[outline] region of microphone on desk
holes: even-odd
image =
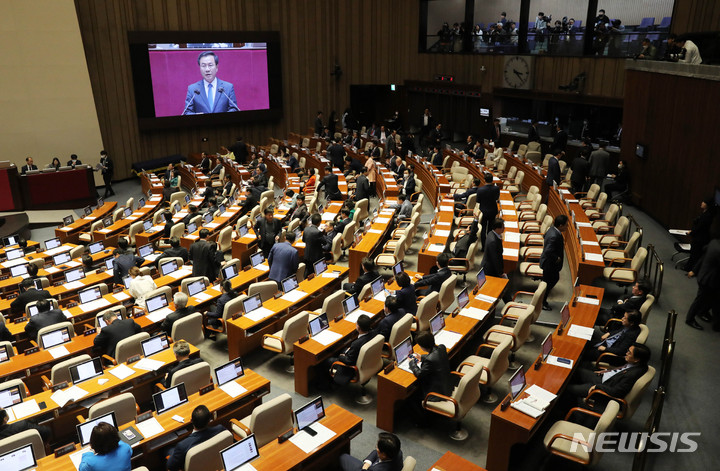
[[[181,115],[185,115],[185,114],[189,107],[194,101],[195,97],[196,96],[200,94],[200,91],[196,89],[194,90],[193,91],[194,95],[191,98],[191,99],[185,107],[185,108],[181,114]]]
[[[218,92],[222,93],[235,108],[239,111],[240,111],[239,107],[230,97],[227,93],[226,94],[223,87],[219,87],[221,88],[218,88]]]

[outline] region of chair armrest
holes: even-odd
[[[523,274],[526,276],[528,276],[529,271],[531,267],[536,266],[540,267],[539,266],[539,263],[530,263],[527,268]]]
[[[252,431],[238,420],[234,418],[231,418],[230,421],[231,425],[233,425],[237,427],[243,431],[246,435],[245,434],[246,437],[252,434]]]
[[[41,376],[43,390],[51,390],[53,385],[52,384],[52,383],[48,377],[44,375]]]
[[[637,277],[637,274],[635,270],[630,268],[622,267],[616,267],[618,268],[613,268],[608,277],[611,281],[618,281],[622,282],[627,280],[615,279],[614,276],[615,272],[620,271],[629,271],[635,274],[634,279],[638,278]]]
[[[448,262],[448,267],[452,272],[453,268],[450,266],[453,265],[458,268],[463,268],[466,272],[470,270],[470,262],[468,259],[464,258],[451,258]]]
[[[410,195],[410,200],[411,202],[416,201],[419,196],[422,192],[415,192]]]
[[[544,238],[541,234],[537,233],[529,233],[525,244],[527,246],[543,246],[544,244]]]
[[[164,391],[167,389],[160,383],[155,383],[156,388],[160,391]]]
[[[263,348],[274,352],[279,353],[283,352],[285,348],[285,343],[283,339],[282,338],[275,335],[269,334],[264,334],[263,337]],[[269,348],[264,344],[264,340],[267,338],[271,338],[276,340],[280,342],[282,350],[277,350],[273,348]]]
[[[512,340],[511,350],[513,347],[514,349],[517,342],[517,338],[515,334],[511,332],[506,332],[499,330],[495,330],[492,328],[487,331],[485,338],[486,341],[488,341],[487,337],[492,333],[511,336]]]
[[[441,394],[433,392],[429,392],[423,400],[423,408],[427,410],[426,405],[430,397],[436,397],[445,401],[448,401],[452,403],[454,407],[454,414],[450,415],[437,411],[431,411],[450,418],[457,417],[459,407],[457,401],[451,397]]]
[[[480,344],[476,352],[476,356],[484,356],[482,350],[487,349],[494,350],[498,345],[491,344],[487,343]],[[471,366],[475,366],[473,365],[468,363],[462,363]]]
[[[105,354],[103,354],[102,357],[102,359],[106,360],[109,362],[113,365],[117,365],[117,361],[113,358]]]
[[[464,377],[464,373],[463,373],[456,371],[451,371],[451,375],[459,376],[457,377],[460,378]]]
[[[622,319],[616,318],[611,318],[606,322],[604,327],[606,332],[607,332],[610,324],[613,323],[613,324],[618,323],[622,323]]]
[[[599,369],[599,365],[603,360],[603,358],[611,359],[612,358],[622,358],[622,357],[616,354],[609,352],[606,351],[599,355],[599,356],[595,363],[595,367]]]
[[[594,400],[593,396],[600,396],[605,397],[611,400],[617,401],[620,405],[620,410],[617,417],[620,418],[624,417],[626,411],[628,406],[625,399],[619,398],[614,397],[603,391],[596,389],[591,392],[588,395],[585,399],[585,404],[590,405],[594,404]]]
[[[557,434],[552,437],[547,446],[548,449],[552,448],[553,444],[557,439],[561,439],[577,443],[583,445],[588,450],[592,449],[592,445],[583,440],[564,434]],[[568,460],[585,465],[589,464],[589,461],[581,460],[574,456],[564,452],[555,450],[552,450],[551,452]]]
[[[334,377],[333,371],[336,367],[337,366],[344,366],[344,367],[352,369],[354,372],[353,382],[356,382],[359,376],[359,374],[357,366],[352,366],[348,365],[341,361],[336,361],[331,365],[330,370],[330,375]]]
[[[532,297],[535,293],[527,291],[517,291],[513,297],[511,302],[515,302],[516,299],[518,295],[528,295]]]
[[[78,424],[82,424],[87,420],[82,416],[77,414],[76,419],[78,423]]]
[[[589,410],[579,407],[574,407],[566,414],[565,421],[569,421],[572,415],[576,412],[588,415],[595,417],[600,418],[602,414],[598,412]]]

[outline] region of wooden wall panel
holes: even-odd
[[[716,0],[676,0],[673,13],[673,18],[671,27],[671,31],[680,34],[691,32],[703,32],[718,31],[720,23],[720,2]]]
[[[229,0],[75,0],[104,146],[115,157],[118,179],[130,176],[129,169],[132,162],[174,154],[217,150],[219,146],[231,143],[237,135],[243,135],[249,143],[264,144],[270,136],[283,137],[292,131],[305,133],[312,124],[317,110],[324,110],[326,119],[333,108],[340,116],[349,103],[350,84],[401,84],[406,80],[430,81],[438,73],[454,75],[457,83],[477,85],[488,92],[502,85],[503,56],[434,55],[418,53],[419,1],[412,0]],[[127,37],[127,32],[149,30],[278,30],[281,36],[284,116],[279,122],[217,127],[189,128],[140,133],[137,125]],[[582,71],[588,72],[587,95],[622,98],[624,85],[623,60],[600,58],[571,58],[537,57],[535,88],[541,91],[557,91],[558,85],[565,84]],[[337,61],[344,72],[339,79],[329,75]]]

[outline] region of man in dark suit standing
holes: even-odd
[[[29,302],[52,298],[50,294],[47,290],[39,290],[35,288],[34,280],[27,278],[20,283],[21,292],[16,299],[11,302],[10,307],[10,312],[14,314],[17,313],[24,313],[26,306]]]
[[[255,232],[258,237],[258,243],[259,247],[263,252],[267,258],[282,229],[282,222],[279,220],[274,218],[274,213],[272,209],[266,208],[264,212],[264,217],[255,224]]]
[[[235,159],[238,163],[245,164],[247,159],[248,153],[247,146],[242,137],[237,137],[235,143],[228,149],[235,155]]]
[[[26,161],[26,165],[22,166],[21,169],[21,174],[26,174],[27,171],[35,170],[39,170],[37,166],[33,164],[33,159],[32,157],[28,157],[24,160]]]
[[[573,194],[584,191],[588,176],[589,168],[589,164],[584,155],[582,153],[573,159],[571,166],[572,173],[570,178]]]
[[[163,381],[163,386],[170,389],[173,375],[185,368],[201,362],[201,358],[197,357],[190,359],[190,347],[189,343],[183,340],[178,340],[173,345],[173,352],[176,358],[177,363],[169,368]]]
[[[429,147],[436,147],[440,148],[442,137],[442,124],[438,123],[435,127],[430,133],[428,139],[429,143]]]
[[[548,186],[548,189],[552,189],[554,184],[560,186],[561,177],[561,173],[559,164],[559,160],[564,152],[556,149],[553,150],[553,154],[548,161],[548,167],[546,179],[546,182]]]
[[[305,228],[303,235],[303,240],[305,244],[304,257],[304,261],[306,264],[306,276],[313,272],[313,266],[315,262],[323,258],[322,241],[322,234],[318,227],[322,219],[320,214],[316,213],[311,216],[311,224]]]
[[[333,143],[328,147],[327,152],[332,165],[340,170],[342,170],[344,166],[344,158],[346,154],[345,150],[341,144],[337,140],[333,140]]]
[[[334,372],[330,371],[332,364],[338,361],[342,362],[348,367],[356,366],[360,351],[363,346],[373,338],[371,332],[372,326],[372,322],[369,316],[363,314],[358,317],[356,325],[356,329],[358,336],[338,357],[327,359],[326,364],[335,384],[342,386],[348,384],[354,376],[354,370],[340,365],[335,367]]]
[[[215,276],[214,275],[216,272],[213,265],[215,263],[214,252],[210,243],[206,240],[209,234],[208,229],[202,228],[199,233],[199,239],[191,245],[189,252],[189,259],[192,263],[192,276],[207,276],[211,282],[215,280]]]
[[[380,276],[376,269],[374,262],[371,258],[364,258],[361,264],[362,272],[355,281],[354,283],[347,283],[343,284],[342,288],[351,295],[359,295],[359,294],[365,286]]]
[[[190,435],[175,446],[170,454],[167,463],[167,467],[168,471],[179,471],[183,470],[186,456],[191,448],[208,440],[225,430],[222,425],[208,426],[212,419],[212,415],[209,410],[205,405],[200,405],[194,409],[191,416],[191,420],[193,427],[193,431]]]
[[[189,299],[187,294],[181,291],[178,292],[173,295],[173,302],[175,306],[175,311],[169,314],[163,321],[161,325],[162,330],[165,331],[168,336],[170,336],[172,332],[172,327],[174,323],[188,315],[196,312],[195,306],[187,306],[188,299]],[[174,344],[177,345],[178,341]]]
[[[485,245],[486,236],[491,221],[492,221],[497,217],[498,213],[497,201],[499,200],[500,192],[500,188],[493,184],[493,175],[485,172],[484,177],[486,184],[482,187],[478,187],[476,200],[479,204],[482,215],[482,226],[480,239],[484,248]]]
[[[144,258],[133,254],[132,252],[126,252],[120,247],[113,250],[113,282],[116,284],[123,284],[123,278],[127,276],[130,268],[134,266],[140,267],[145,262]]]
[[[107,325],[100,332],[94,339],[94,346],[102,350],[103,353],[115,359],[115,352],[118,342],[142,331],[142,328],[132,318],[124,319],[117,319],[116,313],[111,310],[107,310],[103,315],[103,319]]]
[[[180,241],[177,237],[173,237],[169,240],[171,247],[166,249],[156,260],[157,265],[159,268],[159,263],[162,259],[172,257],[178,257],[182,258],[183,262],[186,264],[189,258],[189,254],[188,250],[180,245]]]
[[[712,325],[714,331],[720,331],[720,292],[720,237],[718,233],[720,217],[716,217],[710,229],[714,237],[708,244],[703,255],[688,274],[688,278],[697,275],[698,287],[697,294],[686,316],[686,323],[695,329],[703,330],[702,326],[696,321],[694,317],[706,314],[712,309]]]
[[[450,253],[444,252],[437,256],[436,265],[439,271],[425,275],[415,282],[415,288],[419,288],[427,285],[427,288],[423,290],[418,290],[417,293],[420,297],[431,293],[432,292],[439,292],[442,285],[452,274],[448,267],[448,263],[451,257]]]
[[[504,231],[504,221],[500,218],[496,218],[491,224],[491,230],[488,234],[481,267],[485,269],[486,276],[505,277],[503,263],[503,254],[502,235]]]
[[[37,302],[38,313],[30,318],[25,327],[25,332],[30,340],[35,340],[40,329],[59,323],[67,321],[67,319],[60,309],[50,309],[52,304],[46,299],[42,299]]]
[[[201,161],[199,165],[199,167],[203,174],[207,175],[210,170],[211,164],[211,160],[209,156],[204,152],[201,155]]]
[[[622,356],[636,340],[641,331],[639,326],[643,316],[637,311],[629,311],[624,313],[621,320],[621,324],[603,333],[596,328],[591,339],[586,345],[586,350],[584,356],[585,360],[595,362],[602,354],[607,353],[615,355]],[[605,357],[602,361],[607,361],[611,364],[623,364],[614,362],[615,359],[611,357]]]
[[[318,193],[323,187],[325,190],[325,194],[328,201],[342,201],[342,194],[339,189],[338,184],[338,176],[333,173],[332,167],[328,166],[325,169],[325,175],[318,185],[317,188]]]
[[[543,302],[543,310],[551,310],[547,300],[551,291],[558,282],[564,259],[564,240],[562,232],[567,228],[568,222],[567,215],[561,214],[555,217],[553,226],[549,228],[544,236],[544,245],[540,260],[540,267],[543,271],[542,280],[547,283],[547,288]]]
[[[606,150],[607,141],[601,141],[598,149],[594,151],[590,154],[589,165],[589,172],[590,182],[595,184],[602,185],[608,170],[609,159],[610,155]]]
[[[500,120],[496,118],[493,122],[492,132],[489,140],[494,143],[495,147],[499,147],[501,145],[500,141],[501,137],[501,131]]]
[[[564,131],[560,124],[556,124],[556,133],[552,144],[551,149],[556,149],[560,151],[564,151],[567,145],[568,135],[566,131]]]
[[[530,127],[528,131],[528,142],[541,142],[540,136],[538,131],[537,128],[537,121],[533,120]]]
[[[267,258],[270,269],[268,274],[268,278],[279,283],[284,279],[291,275],[296,273],[299,265],[299,255],[297,249],[292,245],[295,241],[296,237],[295,232],[288,232],[285,233],[284,239],[275,244],[271,249]]]
[[[400,449],[400,441],[394,434],[382,431],[379,435],[375,450],[370,453],[363,462],[348,454],[344,454],[340,456],[340,463],[342,471],[356,471],[360,470],[377,471],[401,471],[403,467],[403,455]]]
[[[356,186],[355,195],[354,199],[356,202],[366,198],[370,198],[370,186],[369,181],[367,176],[368,170],[367,168],[363,168],[362,173],[357,177],[356,182]]]
[[[318,111],[317,114],[314,125],[314,134],[318,136],[320,136],[322,133],[324,126],[322,121],[323,115],[322,111]]]
[[[100,164],[102,168],[101,171],[105,187],[105,191],[104,198],[115,195],[115,193],[112,188],[111,184],[114,173],[114,165],[112,159],[110,158],[105,150],[101,150]]]

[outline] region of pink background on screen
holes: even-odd
[[[181,115],[184,108],[188,86],[202,79],[197,59],[202,50],[192,50],[173,50],[149,51],[156,117]],[[263,49],[257,50],[231,50],[213,49],[219,58],[217,78],[233,84],[238,106],[241,111],[269,109],[269,99],[267,57],[267,51]]]

